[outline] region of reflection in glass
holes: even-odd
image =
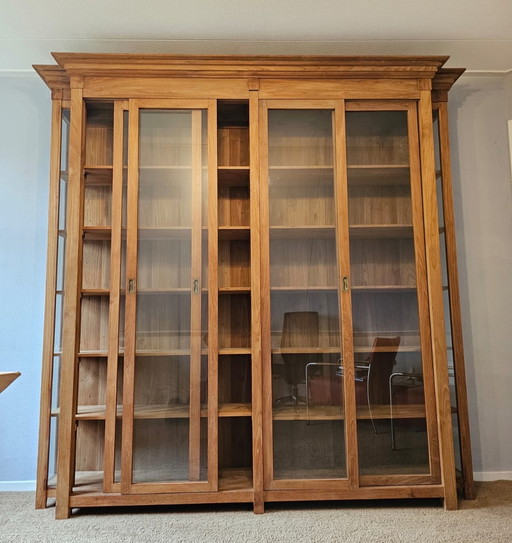
[[[334,195],[333,140],[333,112],[328,110],[270,110],[269,115],[269,182],[270,290],[273,392],[273,446],[275,479],[313,479],[346,477],[340,343],[340,326]]]
[[[208,318],[207,257],[208,240],[205,207],[207,200],[207,150],[206,112],[183,110],[141,110],[139,137],[138,250],[136,296],[135,375],[135,409],[133,463],[133,482],[198,481],[207,479],[207,418],[205,409],[207,385],[207,360],[201,361],[201,348],[205,347]]]
[[[356,397],[360,470],[363,475],[429,473],[428,441],[426,429],[423,377],[417,292],[415,250],[413,232],[407,115],[405,111],[350,111],[346,113],[350,248],[354,346],[356,370]]]

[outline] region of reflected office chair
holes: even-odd
[[[369,416],[375,433],[378,433],[376,427],[374,417],[373,406],[382,405],[390,405],[391,402],[389,382],[396,360],[401,338],[397,336],[395,337],[376,337],[374,341],[371,353],[367,361],[356,361],[356,387],[365,386],[366,390],[366,399],[368,406]]]
[[[311,354],[301,353],[301,348],[311,349],[319,347],[319,317],[317,312],[307,311],[301,312],[288,312],[284,313],[280,348],[288,351],[281,354],[283,362],[282,367],[274,364],[274,370],[277,375],[281,376],[290,389],[290,395],[277,399],[275,404],[292,403],[297,411],[299,402],[306,404],[306,397],[299,395],[298,386],[305,382],[305,367],[311,360]],[[297,352],[293,352],[296,348]]]

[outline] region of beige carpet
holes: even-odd
[[[467,543],[512,543],[512,480],[477,484],[478,498],[474,501],[461,501],[459,511],[445,512],[438,500],[417,501],[268,504],[264,515],[254,515],[247,506],[223,506],[93,509],[77,511],[69,521],[54,521],[54,508],[37,511],[33,509],[34,493],[0,493],[0,543],[35,543],[92,542],[97,543],[192,542],[196,543],[225,542],[297,543],[301,542],[394,543],[434,542]]]

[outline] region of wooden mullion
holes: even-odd
[[[122,203],[123,179],[123,111],[121,102],[117,101],[114,105],[114,121],[112,204],[112,225],[111,248],[110,277],[109,322],[109,339],[106,387],[105,437],[104,454],[104,492],[113,492],[115,463],[116,422],[117,404],[117,383],[119,359],[120,301],[121,257]]]
[[[60,183],[62,132],[62,100],[52,100],[52,116],[49,197],[48,232],[45,307],[45,316],[43,338],[43,345],[39,434],[39,441],[36,492],[36,509],[46,508],[49,461],[51,410],[52,389],[54,369],[54,348],[55,326],[56,291],[58,256],[58,229],[59,215]]]
[[[258,91],[249,91],[249,131],[250,159],[250,226],[251,298],[251,339],[252,355],[251,359],[252,395],[253,482],[254,502],[254,513],[263,513],[264,507],[263,493],[264,485],[263,394],[262,356],[261,302],[260,269],[261,257],[260,218],[259,208],[260,204],[260,173],[259,150],[259,100]]]
[[[418,113],[416,103],[410,102],[407,114],[410,170],[410,180],[414,241],[417,292],[422,368],[424,384],[424,396],[429,453],[429,460],[432,483],[440,483],[439,442],[437,428],[437,415],[436,411],[432,351],[432,340],[430,323],[425,246],[425,237],[421,185],[421,167],[419,157]]]
[[[263,430],[263,464],[264,490],[270,489],[273,478],[272,389],[271,332],[270,299],[270,255],[269,232],[269,206],[268,175],[268,109],[266,101],[259,101],[259,133],[258,142],[260,171],[259,172],[260,199],[259,204],[261,247],[260,251],[261,257],[259,264],[261,304],[261,347],[262,397],[263,418],[262,422]],[[258,266],[258,262],[254,262],[252,266]]]
[[[191,268],[191,288],[192,292],[190,301],[191,305],[190,367],[189,426],[189,480],[197,482],[200,478],[201,432],[201,401],[200,394],[201,372],[201,322],[202,248],[202,183],[201,114],[201,110],[192,110],[191,115],[192,171],[191,188],[191,217],[192,221],[191,244],[192,263]],[[198,287],[197,292],[193,292],[196,280]]]
[[[138,143],[139,139],[139,108],[130,100],[129,109],[128,171],[127,204],[127,238],[126,275],[127,283],[125,287],[126,296],[125,301],[125,341],[123,385],[122,451],[121,456],[121,491],[128,494],[131,490],[133,474],[133,447],[135,375],[135,341],[136,329],[137,277],[138,229],[138,193],[139,177],[138,173],[139,161]],[[132,289],[128,289],[131,281]]]
[[[341,287],[342,277],[350,278],[350,257],[349,253],[350,239],[348,213],[348,189],[346,144],[345,101],[341,101],[336,104],[334,115],[335,174],[334,187],[337,257],[339,280],[338,289],[338,298],[340,317],[340,333],[342,352],[345,422],[346,458],[347,474],[350,488],[359,488],[359,472],[357,432],[355,386],[355,374],[353,340],[352,305],[350,288],[346,291],[342,291]]]
[[[425,230],[429,306],[432,335],[433,362],[440,450],[441,472],[442,483],[444,487],[444,503],[446,509],[457,509],[457,502],[454,454],[451,413],[445,334],[444,309],[442,289],[438,218],[433,135],[431,90],[422,90],[419,105],[419,124],[421,147],[422,186]]]
[[[219,410],[218,401],[218,238],[217,234],[218,222],[218,197],[217,168],[217,102],[213,100],[209,103],[207,124],[208,130],[208,211],[207,215],[208,225],[208,276],[207,280],[208,290],[208,452],[208,474],[209,490],[214,491],[218,490],[218,414]]]
[[[449,295],[451,326],[457,406],[457,413],[464,494],[466,499],[475,499],[468,406],[465,371],[460,296],[459,290],[455,225],[455,218],[452,187],[451,160],[450,154],[448,124],[448,108],[446,102],[440,102],[438,111],[439,137],[443,204]]]
[[[58,442],[56,509],[56,518],[68,518],[70,513],[70,504],[69,500],[73,484],[75,463],[76,435],[76,426],[75,413],[77,394],[77,349],[79,337],[80,316],[81,240],[81,224],[83,205],[83,173],[85,117],[85,107],[81,88],[71,88],[71,97],[69,156],[69,175],[68,180],[66,230],[67,236],[65,267],[65,281],[63,337],[61,368],[60,407]]]

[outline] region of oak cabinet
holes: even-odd
[[[48,266],[37,506],[45,507],[49,498],[56,498],[56,517],[68,517],[72,507],[111,505],[248,502],[260,513],[268,501],[413,497],[441,497],[448,508],[456,507],[456,476],[452,416],[461,436],[462,480],[467,497],[473,492],[458,299],[446,125],[446,93],[462,70],[443,70],[444,57],[203,57],[55,54],[58,65],[35,67],[52,90],[53,118]],[[448,354],[453,352],[455,402],[450,403]],[[443,298],[451,316],[446,331]],[[451,281],[441,276],[441,259]]]

